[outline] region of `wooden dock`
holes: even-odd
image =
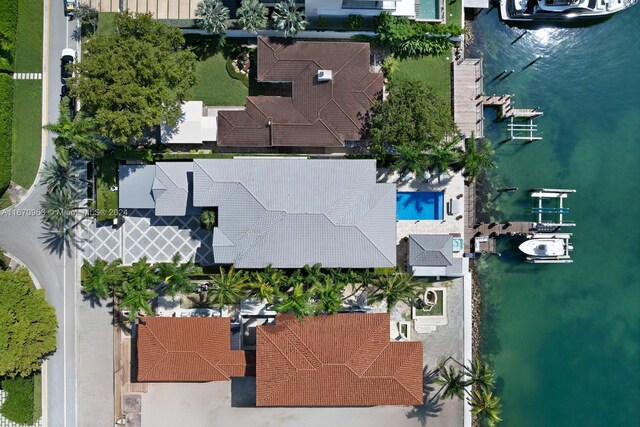
[[[496,107],[498,108],[498,114],[500,118],[509,118],[513,117],[518,118],[534,118],[543,115],[543,113],[537,109],[517,109],[513,108],[512,97],[511,95],[483,95],[480,97],[483,106]]]
[[[461,132],[469,138],[472,134],[479,138],[484,137],[483,128],[483,104],[482,100],[483,80],[483,68],[481,59],[465,59],[465,60],[453,63],[453,107],[454,119]]]

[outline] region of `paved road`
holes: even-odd
[[[33,213],[39,208],[43,193],[43,187],[36,184],[25,199],[17,206],[0,214],[0,246],[26,264],[44,288],[49,302],[56,310],[59,326],[57,341],[57,351],[48,361],[46,378],[47,398],[44,416],[47,426],[76,426],[76,370],[75,347],[75,251],[69,250],[63,254],[48,248],[45,239],[47,235],[41,224],[41,218]],[[73,28],[74,24],[67,21],[63,13],[63,0],[44,0],[45,18],[45,33],[49,35],[45,40],[45,51],[43,75],[43,89],[45,93],[46,107],[44,116],[47,122],[57,121],[61,87],[60,78],[60,55],[63,48],[68,47],[76,48],[76,42],[69,37],[69,27]],[[53,154],[53,145],[50,141],[46,147],[45,158],[50,158]]]

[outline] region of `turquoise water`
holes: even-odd
[[[444,218],[444,192],[397,192],[397,220],[440,220]]]
[[[483,262],[483,353],[495,363],[498,376],[498,392],[503,402],[503,425],[520,427],[561,426],[640,426],[640,176],[640,17],[639,5],[606,21],[587,28],[531,30],[513,45],[512,41],[524,31],[500,24],[496,10],[480,15],[475,25],[474,50],[483,52],[485,71],[485,94],[515,94],[515,108],[540,107],[545,115],[537,121],[543,141],[528,144],[512,141],[503,143],[507,123],[494,123],[495,113],[487,109],[487,136],[493,141],[497,153],[498,173],[506,187],[519,187],[517,192],[501,193],[494,201],[508,220],[532,220],[531,203],[525,190],[536,187],[574,188],[578,191],[565,202],[578,226],[573,231],[573,265],[533,265],[520,262],[515,240],[498,242],[502,257],[490,257]],[[516,71],[504,80],[490,81],[504,69]],[[527,68],[522,69],[540,54],[544,58]]]
[[[439,0],[420,0],[420,6],[416,15],[416,19],[431,19],[431,20],[439,18]]]

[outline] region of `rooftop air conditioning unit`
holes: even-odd
[[[324,82],[333,80],[332,79],[332,71],[330,70],[318,70],[318,72],[317,77],[319,82]]]

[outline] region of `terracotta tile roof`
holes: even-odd
[[[281,39],[259,37],[257,58],[258,80],[266,82],[292,82],[292,97],[262,96],[248,96],[245,111],[219,111],[218,116],[218,127],[217,144],[223,146],[248,146],[253,147],[284,146],[343,147],[346,140],[360,140],[366,116],[374,101],[380,98],[383,87],[383,75],[369,72],[370,52],[368,43],[313,41],[299,41],[288,43]],[[332,70],[332,81],[320,82],[316,77],[319,70]]]
[[[243,351],[230,349],[230,318],[199,318],[147,317],[138,326],[138,373],[137,377],[139,382],[200,382],[229,380],[231,376],[244,376],[246,363]]]
[[[385,405],[418,405],[423,403],[422,352],[422,342],[390,342],[390,318],[388,314],[339,314],[307,318],[301,322],[291,316],[277,316],[275,325],[257,326],[257,346],[256,379],[257,406],[362,406]]]

